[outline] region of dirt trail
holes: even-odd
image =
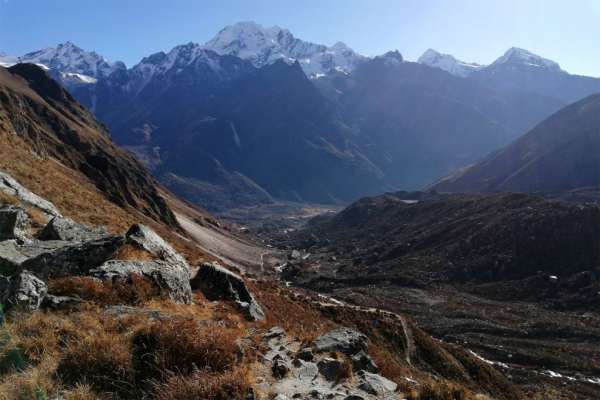
[[[242,241],[234,237],[226,235],[214,229],[199,225],[190,218],[180,213],[176,213],[178,222],[203,250],[227,264],[234,266],[245,272],[255,272],[259,271],[263,268],[263,257],[266,251],[265,248]]]

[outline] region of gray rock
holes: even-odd
[[[369,372],[376,373],[378,372],[378,367],[374,360],[364,351],[361,351],[351,357],[353,368],[356,371],[364,370]]]
[[[298,380],[312,382],[319,373],[319,367],[314,363],[297,359],[293,361],[296,368],[296,375]]]
[[[47,284],[26,270],[16,275],[10,277],[0,276],[0,301],[7,310],[16,306],[20,306],[33,311],[38,309],[47,294],[48,289]]]
[[[278,394],[271,400],[289,400],[289,397],[284,394],[280,394],[282,393]]]
[[[46,246],[50,247],[60,245],[60,247],[50,251],[43,252],[36,256],[27,259],[20,264],[22,268],[30,270],[38,276],[44,279],[51,277],[60,277],[72,275],[85,275],[92,269],[97,268],[110,258],[123,243],[123,237],[115,236],[117,237],[108,237],[92,241],[80,243],[58,242],[57,241],[47,242],[39,241],[28,247],[36,247],[40,248]]]
[[[26,213],[22,208],[12,206],[0,209],[0,241],[12,240],[14,239],[22,241],[26,241],[27,232],[27,228],[29,224],[29,219]]]
[[[365,392],[374,395],[383,395],[395,392],[397,388],[397,384],[379,375],[371,373],[364,371],[359,371],[357,375],[358,375],[359,384],[358,387]]]
[[[46,214],[50,216],[59,216],[61,215],[57,208],[50,202],[33,193],[24,187],[12,177],[4,172],[0,171],[0,189],[7,194],[16,197],[23,202],[39,209]]]
[[[263,336],[264,339],[268,340],[272,339],[279,338],[285,335],[285,332],[283,328],[276,326],[268,330]]]
[[[43,240],[53,240],[72,241],[79,242],[95,240],[99,239],[108,235],[107,231],[102,228],[91,228],[64,217],[54,217],[44,228],[38,235],[38,239]]]
[[[292,252],[290,254],[290,258],[296,260],[301,258],[301,253],[297,250],[292,250]]]
[[[190,269],[184,257],[178,253],[154,231],[148,227],[140,224],[134,224],[128,231],[126,234],[126,243],[128,243],[143,249],[154,255],[154,256],[171,264],[179,264],[184,267]]]
[[[288,363],[282,358],[278,356],[276,356],[272,364],[272,370],[273,376],[277,379],[282,379],[287,376],[290,370],[290,367]]]
[[[84,302],[82,299],[76,297],[64,296],[47,295],[44,299],[41,305],[43,309],[57,310],[61,310],[74,308],[80,305]]]
[[[232,300],[250,321],[264,320],[265,316],[261,307],[256,301],[246,286],[243,279],[238,275],[216,264],[210,264],[206,263],[201,266],[196,275],[191,282],[192,289],[198,289],[202,291],[207,298],[212,301],[217,300]]]
[[[320,374],[327,380],[333,382],[338,382],[344,378],[345,370],[342,361],[332,358],[327,357],[320,360],[317,364],[318,369]]]
[[[18,273],[23,269],[22,264],[28,260],[39,256],[43,254],[52,252],[68,245],[68,243],[55,241],[47,242],[43,242],[33,241],[20,244],[15,240],[11,240],[0,242],[0,271],[6,275],[14,275]]]
[[[314,355],[311,349],[307,347],[301,349],[297,352],[296,357],[298,359],[306,361],[311,361],[314,359]]]
[[[112,260],[106,262],[99,267],[89,271],[89,275],[105,280],[128,279],[133,273],[146,278],[151,281],[174,301],[187,304],[191,304],[192,296],[190,281],[190,273],[188,268],[177,263],[173,264],[161,260],[153,261],[130,261]]]
[[[314,341],[314,346],[317,352],[333,352],[338,351],[350,356],[354,355],[362,351],[367,351],[368,345],[368,338],[363,334],[350,328],[342,327],[329,332],[321,336]]]

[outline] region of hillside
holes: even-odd
[[[566,192],[586,188],[596,189],[600,184],[600,159],[598,150],[600,146],[600,95],[592,95],[559,111],[538,125],[526,134],[506,147],[492,153],[479,162],[435,183],[431,187],[439,191],[468,192],[513,191],[524,192]]]
[[[299,253],[283,268],[282,279],[353,304],[410,314],[429,333],[448,342],[461,343],[489,360],[503,364],[515,382],[526,386],[542,380],[555,387],[563,385],[566,392],[577,393],[576,398],[594,398],[599,388],[592,383],[600,370],[595,349],[600,321],[594,310],[600,288],[599,260],[600,254],[600,209],[597,205],[564,203],[524,194],[464,195],[440,195],[432,193],[404,193],[400,192],[359,200],[334,216],[317,218],[304,229],[284,235],[274,232],[273,243]],[[548,379],[548,370],[557,372],[556,379]],[[569,380],[573,376],[591,378]]]

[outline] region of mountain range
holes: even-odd
[[[236,206],[268,203],[276,199],[323,203],[346,203],[364,195],[375,194],[386,190],[419,188],[511,142],[566,105],[600,90],[600,79],[568,74],[555,62],[514,47],[489,66],[465,63],[430,49],[416,63],[406,61],[398,51],[375,57],[362,56],[340,43],[330,47],[302,41],[281,27],[265,28],[249,21],[226,27],[204,45],[189,43],[150,55],[129,69],[119,62],[112,63],[93,52],[88,53],[69,43],[21,56],[17,61],[41,64],[108,127],[114,140],[136,154],[162,183],[189,200],[218,211]],[[16,58],[3,56],[0,62],[8,63]]]

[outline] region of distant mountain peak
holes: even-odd
[[[249,61],[257,67],[261,67],[280,59],[290,63],[299,62],[306,75],[312,78],[317,78],[335,71],[349,73],[365,58],[355,52],[344,43],[338,42],[330,47],[301,40],[297,38],[288,30],[275,26],[267,28],[253,21],[246,21],[227,26],[218,32],[216,36],[205,44],[204,48],[214,51],[219,54],[229,54]]]
[[[524,66],[543,68],[555,71],[562,71],[559,64],[551,60],[542,57],[522,48],[512,47],[505,52],[501,57],[494,61],[493,66],[504,65],[526,65]]]
[[[110,62],[95,52],[88,52],[71,42],[67,41],[59,44],[55,47],[51,47],[28,53],[18,58],[15,62],[24,63],[32,63],[36,64],[65,73],[78,74],[82,76],[97,79],[106,77],[118,69],[125,69],[125,65],[121,62]]]
[[[418,63],[441,69],[457,76],[464,77],[479,69],[483,68],[483,66],[476,63],[470,63],[458,60],[453,56],[449,54],[444,54],[430,48],[424,52],[424,54],[418,59]]]

